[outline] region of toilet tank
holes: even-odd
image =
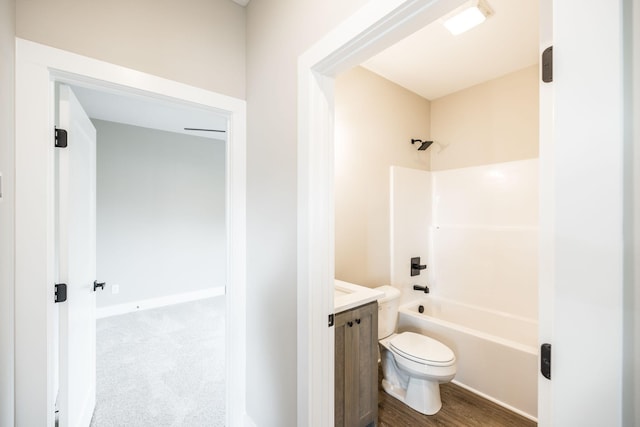
[[[378,339],[384,338],[394,333],[396,328],[397,323],[400,295],[400,291],[392,286],[385,285],[375,289],[385,293],[382,298],[378,299]]]

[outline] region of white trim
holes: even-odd
[[[628,2],[585,2],[554,0],[553,5],[553,108],[552,143],[548,147],[554,152],[551,167],[553,175],[553,241],[547,245],[553,248],[553,269],[552,300],[550,310],[552,338],[551,389],[551,422],[556,426],[579,425],[624,425],[622,413],[625,409],[623,364],[626,348],[624,333],[624,310],[625,224],[625,196],[630,170],[625,163],[625,112],[625,97],[631,88],[625,84],[625,64],[631,51],[624,38],[626,30],[624,8]],[[599,52],[598,61],[607,67],[593,67],[592,52]],[[575,8],[581,6],[580,19],[576,19]],[[599,29],[593,32],[594,21]],[[593,352],[595,342],[599,351]]]
[[[126,303],[101,307],[96,309],[96,318],[98,319],[120,315],[129,313],[139,311],[157,308],[199,300],[225,295],[225,287],[217,287],[213,288],[185,293],[135,301]]]
[[[554,83],[546,83],[542,81],[541,66],[539,72],[539,201],[538,294],[538,349],[542,343],[553,343],[553,329],[554,271],[555,248],[554,241],[555,236],[554,223],[555,200],[554,189],[554,147],[553,134],[554,118],[553,114],[554,94]],[[542,375],[537,376],[538,399],[537,417],[539,425],[551,425],[552,393],[552,383]],[[539,7],[540,14],[539,55],[548,47],[553,44],[553,0],[540,0]]]
[[[16,43],[16,115],[15,285],[15,425],[35,425],[52,427],[54,423],[54,387],[53,322],[55,309],[53,299],[54,266],[53,235],[53,209],[54,205],[53,174],[54,82],[62,82],[122,93],[142,95],[211,110],[228,117],[227,184],[227,208],[228,276],[227,302],[234,310],[227,310],[227,397],[226,426],[243,426],[246,409],[246,322],[245,318],[246,254],[246,105],[245,101],[17,38]]]
[[[465,0],[373,0],[304,53],[298,60],[298,310],[298,369],[297,373],[298,401],[297,425],[314,426],[334,425],[333,381],[334,377],[334,330],[327,327],[327,317],[333,310],[334,251],[333,194],[333,80],[336,74],[360,63],[369,57],[440,17],[446,12],[462,4]]]

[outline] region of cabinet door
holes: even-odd
[[[335,322],[335,400],[334,404],[335,422],[335,427],[370,427],[376,425],[377,417],[378,378],[377,359],[378,349],[377,336],[378,316],[377,301],[336,315]]]
[[[377,301],[353,310],[353,324],[352,333],[354,357],[353,375],[356,379],[357,387],[353,396],[357,400],[353,406],[355,421],[353,425],[363,427],[372,426],[376,424],[378,408],[378,369],[377,365],[378,345],[378,314]]]
[[[349,363],[352,356],[347,349],[347,322],[351,317],[351,311],[340,313],[335,316],[335,374],[334,423],[335,427],[347,427],[350,425],[346,423],[347,400],[345,394],[347,384],[352,383],[352,380],[346,378],[351,376],[350,367]]]

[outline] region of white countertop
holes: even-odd
[[[334,297],[334,313],[336,314],[374,301],[384,296],[384,292],[383,292],[370,288],[339,280],[335,280]]]

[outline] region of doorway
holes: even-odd
[[[591,376],[584,374],[604,356],[589,350],[596,339],[608,357],[621,361],[624,353],[622,332],[623,250],[620,232],[623,228],[623,181],[621,177],[624,142],[623,62],[622,5],[609,9],[598,4],[581,10],[583,19],[576,23],[573,5],[545,0],[542,7],[542,41],[552,41],[563,48],[563,66],[554,71],[553,97],[549,90],[544,94],[548,116],[541,120],[541,168],[542,184],[541,245],[544,261],[540,263],[541,315],[540,339],[562,341],[565,351],[552,362],[564,370],[550,382],[540,376],[539,417],[540,424],[620,424],[623,380],[619,363],[603,366],[599,376],[603,381],[596,384]],[[314,404],[299,413],[298,423],[306,424],[324,412],[328,424],[333,417],[330,381],[322,378],[333,378],[332,353],[333,331],[318,321],[332,311],[332,242],[324,236],[332,235],[331,208],[333,78],[463,3],[459,1],[399,1],[367,4],[344,24],[334,29],[299,58],[299,181],[300,243],[316,242],[299,253],[299,321],[307,328],[299,328],[300,334],[311,334],[311,339],[299,335],[299,394],[302,400]],[[609,67],[589,68],[591,48],[606,50]],[[611,143],[604,151],[595,140],[592,146],[582,144],[595,132]],[[601,259],[596,268],[583,269],[584,259]],[[594,388],[602,403],[585,409],[584,402],[594,400]],[[585,90],[595,84],[598,93],[585,97]],[[604,296],[601,291],[604,278],[610,286]],[[599,31],[595,32],[588,26],[592,22],[599,22]],[[594,244],[585,244],[584,235],[589,235]],[[601,168],[605,155],[608,167]],[[595,207],[592,200],[602,200]]]
[[[56,305],[61,315],[62,337],[67,343],[68,311],[78,298],[91,298],[86,303],[96,304],[96,320],[72,324],[79,329],[94,323],[95,350],[70,352],[67,357],[87,353],[83,360],[95,353],[94,372],[81,376],[61,375],[61,386],[73,381],[73,386],[61,387],[57,402],[57,413],[63,425],[72,409],[73,389],[94,390],[96,397],[93,423],[127,424],[134,420],[141,424],[155,425],[158,418],[190,421],[201,424],[222,425],[225,411],[224,335],[226,264],[225,171],[226,119],[209,111],[192,109],[141,97],[128,97],[75,86],[60,85],[56,93],[77,99],[78,109],[86,113],[87,125],[95,129],[95,201],[94,238],[89,240],[94,252],[95,277],[101,282]],[[67,147],[55,150],[57,164],[84,144],[73,130],[62,124],[64,113],[60,110],[58,128],[67,129]],[[60,230],[68,230],[60,221],[66,217],[65,203],[58,202]],[[68,292],[76,289],[66,275],[56,281],[67,284]],[[60,361],[64,363],[67,346],[61,344]],[[58,182],[58,201],[63,193],[62,177]],[[57,261],[66,266],[68,256],[56,256]],[[58,250],[67,251],[68,245],[55,245]],[[57,175],[63,177],[65,169],[59,166]],[[82,364],[77,361],[72,364],[74,371]],[[187,381],[194,387],[179,387]],[[65,373],[65,364],[60,364],[60,372]],[[56,233],[61,242],[67,238]]]
[[[62,83],[96,89],[111,93],[150,97],[155,100],[204,109],[224,117],[229,131],[228,148],[225,159],[226,175],[227,295],[228,304],[234,308],[226,314],[226,378],[233,378],[226,391],[227,425],[239,425],[244,416],[245,326],[245,267],[245,101],[232,98],[31,42],[17,39],[16,64],[16,191],[26,196],[16,202],[16,240],[21,242],[16,248],[16,338],[16,380],[16,418],[25,424],[54,426],[55,382],[54,301],[53,297],[54,267],[54,148],[53,144],[55,84]]]
[[[455,320],[455,325],[464,326],[510,344],[508,348],[484,352],[478,343],[474,350],[462,335],[399,314],[398,333],[408,329],[442,341],[457,355],[457,371],[453,382],[471,389],[533,420],[537,417],[538,219],[538,95],[540,88],[538,73],[538,0],[526,0],[515,5],[506,1],[490,0],[495,14],[464,34],[452,35],[438,20],[335,78],[335,249],[335,278],[373,288],[387,283],[401,291],[401,306],[419,301],[443,308],[464,304],[475,308]],[[482,323],[484,316],[496,316],[495,324],[516,324],[515,318],[522,322],[514,335]],[[411,257],[419,255],[427,269],[414,278],[407,267]],[[435,141],[427,148],[412,143],[412,138]],[[430,290],[428,295],[412,290],[416,284]],[[481,378],[486,369],[495,372],[490,381]],[[511,386],[514,376],[517,371],[518,387]],[[490,62],[483,58],[501,58]]]

